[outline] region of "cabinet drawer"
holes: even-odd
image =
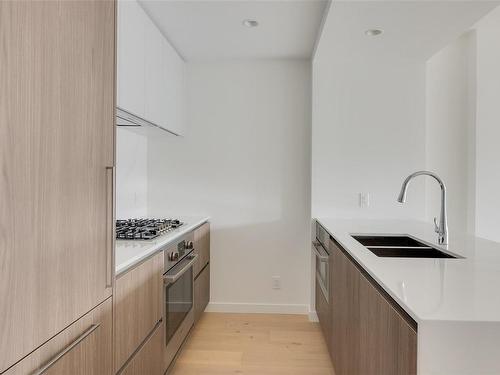
[[[205,223],[194,231],[194,252],[198,255],[198,259],[194,266],[194,272],[195,278],[210,260],[210,223]]]
[[[194,285],[194,303],[195,323],[199,320],[209,302],[210,296],[210,265],[208,264],[200,273],[195,280]]]
[[[112,374],[112,303],[111,298],[105,301],[64,330],[5,372],[5,375],[24,375],[28,374],[61,375],[101,375]]]
[[[119,370],[147,337],[161,318],[162,314],[162,289],[163,253],[158,253],[138,266],[119,276],[116,281],[114,322],[115,326],[114,338],[115,346],[115,371]]]
[[[156,328],[127,364],[119,373],[121,375],[160,375],[164,373],[163,368],[163,355],[164,331],[165,331],[163,322],[158,322]]]

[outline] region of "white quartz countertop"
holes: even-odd
[[[180,227],[167,234],[160,236],[152,240],[116,240],[115,251],[115,273],[117,275],[131,268],[162,248],[172,242],[206,222],[209,221],[209,217],[204,216],[194,217],[180,216],[179,219],[185,223]]]
[[[455,233],[451,228],[449,245],[445,247],[437,245],[437,236],[432,225],[423,222],[413,221],[357,220],[344,220],[321,218],[317,220],[342,246],[418,323],[436,321],[471,322],[500,322],[500,243]],[[353,234],[408,234],[447,252],[456,254],[465,258],[459,259],[384,258],[378,257],[350,236]]]

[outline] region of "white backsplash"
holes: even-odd
[[[146,136],[137,133],[129,129],[121,127],[117,127],[117,135],[116,144],[117,150],[116,183],[116,215],[117,219],[143,217],[147,216],[147,157],[147,149],[148,141]]]

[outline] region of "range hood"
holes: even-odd
[[[143,118],[133,114],[118,107],[116,109],[116,125],[122,127],[129,127],[134,128],[147,127],[151,128],[151,127],[159,129],[175,136],[179,136],[179,134],[173,132]]]

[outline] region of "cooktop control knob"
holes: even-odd
[[[193,241],[187,241],[186,244],[186,249],[188,249],[189,250],[194,248],[194,246]]]
[[[168,259],[171,261],[175,261],[179,259],[179,252],[175,251],[173,251],[168,254]]]

